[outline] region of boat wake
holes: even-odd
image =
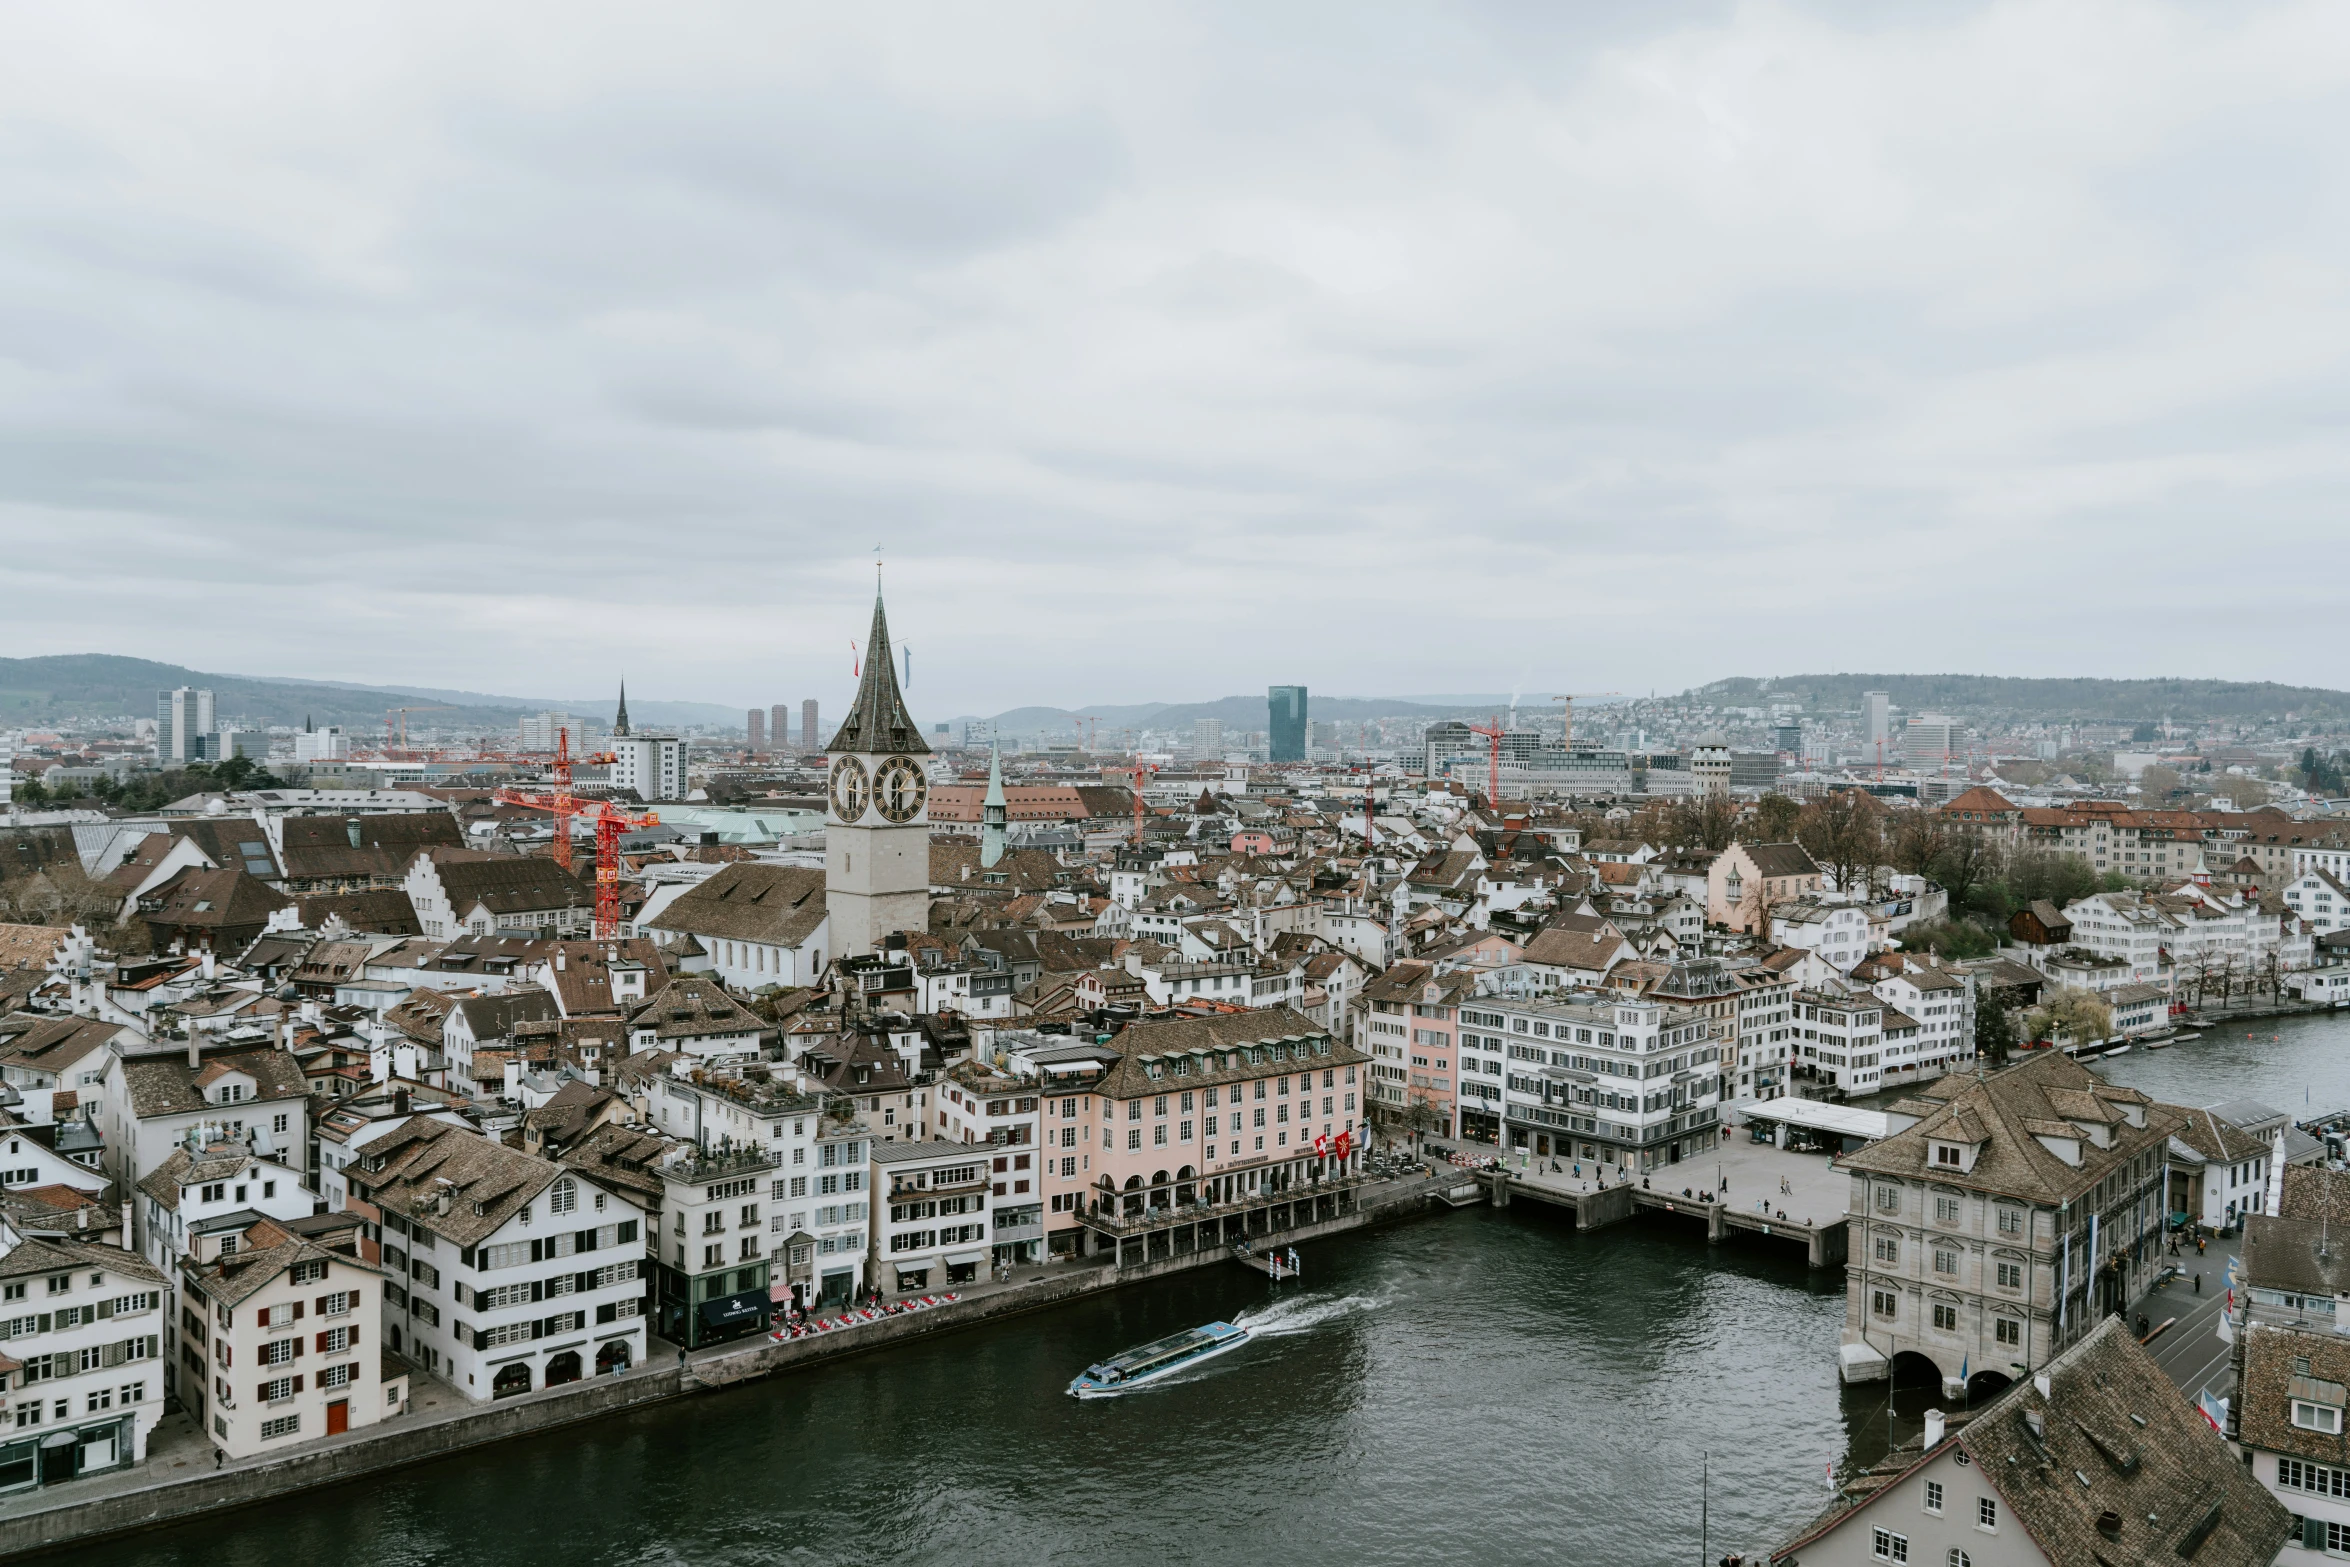
[[[1385,1302],[1379,1298],[1367,1295],[1323,1296],[1302,1295],[1288,1298],[1242,1312],[1234,1320],[1236,1325],[1247,1328],[1254,1337],[1278,1337],[1304,1333],[1332,1320],[1377,1308]]]

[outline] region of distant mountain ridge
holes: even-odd
[[[511,727],[522,714],[556,708],[609,723],[616,696],[562,703],[417,687],[396,687],[202,672],[154,661],[100,653],[0,660],[0,727],[36,726],[117,717],[153,717],[157,692],[187,685],[213,690],[218,719],[247,721],[259,725],[341,725],[356,732],[380,730],[393,706],[445,707],[449,710],[411,714],[411,729],[439,726],[483,730]],[[631,698],[631,718],[642,725],[742,724],[743,711],[711,704]]]
[[[2275,683],[2168,677],[2138,680],[2001,677],[1953,674],[1920,675],[1838,673],[1757,678],[1733,677],[1691,690],[1687,697],[1721,706],[1764,706],[1774,701],[1799,701],[1807,711],[1857,712],[1865,692],[1885,691],[1894,706],[1911,712],[1934,711],[2052,722],[2147,723],[2164,719],[2278,721],[2288,718],[2328,725],[2350,722],[2350,692]]]

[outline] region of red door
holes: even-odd
[[[348,1400],[330,1401],[326,1407],[326,1434],[332,1435],[346,1432],[349,1428]]]

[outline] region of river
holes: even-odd
[[[1924,1394],[1840,1389],[1834,1376],[1842,1275],[1808,1273],[1795,1248],[1740,1240],[1709,1250],[1696,1227],[1642,1220],[1584,1237],[1550,1209],[1527,1204],[1433,1215],[1309,1248],[1307,1279],[1285,1286],[1221,1265],[999,1324],[54,1559],[58,1567],[285,1567],[289,1563],[495,1567],[905,1562],[1175,1564],[1508,1562],[1698,1563],[1702,1503],[1713,1553],[1773,1545],[1825,1500],[1823,1465],[1871,1460],[1916,1427]],[[2350,1018],[2243,1023],[2196,1042],[2101,1063],[2109,1076],[2177,1104],[2256,1096],[2282,1107],[2350,1105]],[[1093,1358],[1219,1317],[1251,1324],[1257,1341],[1184,1377],[1111,1400],[1075,1402],[1061,1390]]]

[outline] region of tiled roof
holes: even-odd
[[[299,1064],[290,1053],[270,1045],[229,1049],[205,1047],[199,1067],[190,1068],[183,1051],[166,1051],[125,1058],[122,1065],[135,1115],[142,1118],[204,1110],[209,1106],[195,1085],[206,1069],[226,1065],[255,1079],[255,1102],[304,1097],[308,1085]]]
[[[455,816],[444,810],[343,816],[288,816],[281,819],[283,873],[289,878],[334,879],[397,879],[418,851],[435,847],[462,847],[464,837]],[[359,841],[353,845],[354,828]]]
[[[1171,1082],[1180,1087],[1205,1087],[1227,1082],[1291,1074],[1310,1066],[1316,1070],[1360,1064],[1369,1059],[1330,1037],[1329,1030],[1286,1006],[1171,1021],[1131,1024],[1111,1042],[1123,1058],[1106,1072],[1096,1090],[1116,1098],[1168,1091]],[[1285,1041],[1292,1051],[1282,1059],[1224,1065],[1227,1054],[1243,1047]],[[1148,1076],[1142,1057],[1163,1059],[1191,1055],[1193,1070],[1183,1078]],[[1328,1053],[1294,1054],[1298,1043],[1332,1040]]]
[[[2350,1341],[2329,1333],[2308,1333],[2278,1329],[2251,1330],[2243,1349],[2243,1374],[2235,1411],[2241,1440],[2251,1446],[2341,1468],[2350,1467],[2350,1434],[2317,1432],[2292,1424],[2291,1406],[2295,1398],[2341,1406],[2350,1387]]]
[[[823,870],[741,861],[728,866],[679,896],[647,925],[654,929],[691,933],[698,936],[785,947],[797,947],[822,925],[826,911]]]
[[[2027,1540],[2032,1555],[2008,1551],[1999,1560],[2041,1560],[2067,1567],[2138,1567],[2158,1563],[2191,1563],[2193,1567],[2268,1567],[2290,1535],[2293,1517],[2251,1473],[2116,1315],[2040,1370],[2050,1390],[2043,1396],[2037,1376],[2016,1383],[1927,1451],[1912,1447],[1853,1487],[1769,1558],[1783,1567],[1814,1556],[1813,1546],[1832,1531],[1850,1527],[1858,1537],[1845,1548],[1816,1554],[1858,1560],[1868,1556],[1869,1530],[1883,1522],[1906,1534],[1889,1499],[1904,1478],[1956,1451]]]
[[[2051,1206],[2073,1199],[2152,1144],[2158,1145],[2183,1123],[2185,1112],[2151,1103],[2142,1093],[2109,1085],[2071,1058],[2051,1051],[2031,1053],[2023,1062],[1987,1076],[1947,1075],[1917,1097],[1940,1100],[1943,1108],[1910,1127],[1845,1157],[1844,1166],[1857,1171],[1917,1180],[1938,1180]],[[1932,1165],[1929,1143],[1942,1137],[1943,1125],[1963,1113],[1990,1133],[1971,1171],[1962,1176]],[[2038,1140],[2041,1135],[2077,1140],[2082,1163],[2073,1167]],[[2110,1127],[2111,1145],[2099,1149],[2075,1121]],[[2130,1126],[2118,1107],[2140,1106],[2146,1125]]]
[[[10,1278],[83,1268],[98,1269],[112,1276],[158,1283],[166,1282],[164,1275],[136,1253],[104,1245],[25,1238],[4,1255],[0,1255],[0,1278]]]
[[[593,892],[569,872],[549,859],[440,849],[429,851],[451,909],[460,915],[479,904],[498,914],[592,907]]]
[[[497,1230],[561,1175],[558,1165],[507,1148],[480,1135],[418,1115],[366,1147],[362,1160],[344,1173],[373,1202],[462,1247],[474,1245]],[[367,1168],[382,1159],[381,1169]]]

